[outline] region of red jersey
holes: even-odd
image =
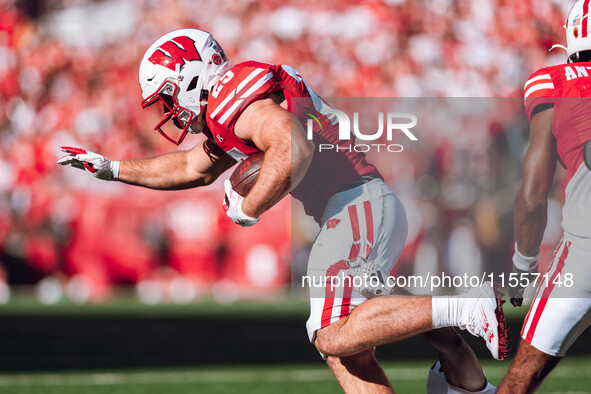
[[[250,61],[236,65],[226,73],[211,90],[205,115],[208,130],[203,131],[205,135],[236,160],[241,161],[260,151],[253,142],[240,139],[234,133],[235,124],[241,114],[250,104],[275,92],[282,94],[286,99],[288,111],[298,118],[305,129],[311,113],[323,120],[324,127],[318,127],[314,124],[312,139],[316,146],[320,144],[334,144],[347,142],[338,140],[338,123],[334,123],[316,109],[321,101],[324,108],[329,106],[311,90],[303,79],[293,68],[283,65],[274,65]],[[330,197],[351,181],[364,175],[380,175],[373,165],[368,164],[363,153],[344,149],[319,152],[315,152],[312,162],[302,181],[292,192],[293,197],[301,201],[307,214],[313,216],[319,224],[326,204]]]
[[[524,97],[527,116],[530,121],[537,106],[548,104],[554,104],[553,132],[557,143],[557,152],[562,165],[568,171],[569,177],[572,177],[584,160],[583,155],[584,144],[591,139],[591,62],[583,62],[559,65],[543,68],[532,74],[524,86]],[[585,96],[590,98],[584,100]]]

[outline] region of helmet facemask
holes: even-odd
[[[156,125],[155,129],[164,137],[169,141],[177,145],[181,144],[188,132],[191,132],[191,123],[195,116],[194,112],[179,105],[178,100],[178,94],[179,88],[177,84],[169,80],[165,80],[157,91],[151,95],[142,102],[142,107],[146,108],[158,102],[162,103],[164,118]],[[170,120],[176,128],[181,130],[177,138],[172,137],[177,133],[172,127],[167,127],[166,131],[162,129]]]

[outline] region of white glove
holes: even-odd
[[[525,279],[529,286],[530,281],[528,279],[530,274],[536,272],[540,255],[539,251],[535,256],[531,257],[525,256],[519,252],[516,242],[515,245],[513,259],[513,268],[512,273],[518,280],[516,286],[509,286],[508,291],[511,303],[515,306],[522,306],[523,300],[523,296],[526,286],[521,282]]]
[[[61,165],[67,165],[84,170],[97,178],[105,180],[117,180],[119,175],[120,161],[111,161],[99,154],[79,148],[63,146],[59,149],[69,154],[56,162]]]
[[[260,221],[260,217],[254,218],[247,215],[242,211],[242,206],[244,198],[234,191],[229,180],[225,180],[224,184],[225,194],[223,205],[224,210],[229,218],[235,221],[233,222],[240,225],[243,227],[248,227],[252,226]]]

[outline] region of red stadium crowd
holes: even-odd
[[[252,228],[244,229],[232,224],[221,211],[222,188],[220,182],[205,190],[160,192],[103,182],[56,166],[59,145],[82,146],[114,159],[145,157],[177,149],[152,130],[159,119],[156,109],[142,110],[137,74],[142,53],[157,36],[179,27],[198,27],[212,32],[234,63],[250,59],[292,65],[322,97],[520,97],[523,84],[531,72],[549,62],[563,62],[564,54],[547,54],[547,47],[563,41],[564,4],[555,0],[538,4],[505,0],[454,1],[446,0],[323,1],[317,0],[196,2],[187,0],[32,1],[0,0],[0,280],[12,284],[46,283],[47,302],[53,302],[50,283],[58,283],[70,298],[80,301],[105,300],[114,284],[134,284],[146,303],[170,299],[183,302],[210,290],[225,300],[284,289],[289,283],[290,260],[299,261],[297,248],[311,241],[308,223],[290,222],[290,201],[283,201]],[[507,128],[488,119],[482,124],[466,125],[469,140],[433,129],[431,141],[409,151],[403,164],[386,160],[377,165],[404,200],[411,222],[408,245],[402,259],[401,271],[431,269],[430,264],[462,271],[476,260],[480,270],[505,269],[510,266],[512,207],[525,142],[522,124]],[[560,232],[559,217],[549,224],[549,238]],[[200,137],[188,137],[185,148]]]

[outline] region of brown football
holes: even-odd
[[[261,152],[248,157],[245,161],[241,162],[231,175],[230,180],[233,189],[240,195],[244,197],[247,195],[258,179],[260,169],[263,163],[264,153]]]

